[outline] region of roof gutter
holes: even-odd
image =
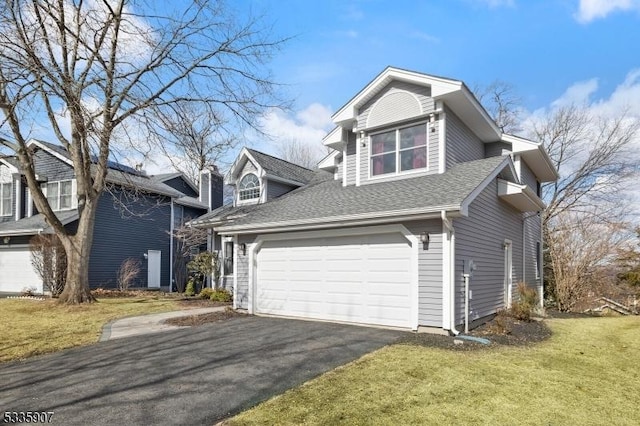
[[[271,232],[288,231],[295,229],[328,228],[332,227],[370,223],[378,223],[397,222],[403,220],[415,220],[429,218],[436,218],[440,217],[440,211],[444,210],[452,213],[460,211],[460,204],[441,206],[431,209],[427,209],[421,208],[382,212],[377,215],[368,213],[353,215],[346,215],[330,217],[325,217],[258,224],[254,224],[234,226],[232,224],[220,227],[217,231],[222,234],[247,234]],[[206,226],[211,224],[207,222],[193,224],[197,226]]]

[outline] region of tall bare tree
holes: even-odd
[[[522,101],[514,86],[504,81],[497,80],[486,86],[476,86],[473,91],[478,100],[481,102],[497,125],[503,132],[510,133],[516,133],[521,130],[522,112]]]
[[[23,170],[35,204],[62,242],[69,262],[66,286],[59,299],[69,304],[92,301],[88,283],[89,261],[97,205],[106,183],[107,163],[117,136],[135,144],[137,134],[145,134],[141,126],[155,126],[158,114],[165,113],[178,103],[188,103],[213,110],[239,125],[254,126],[255,116],[267,108],[281,105],[274,96],[276,87],[265,65],[283,40],[274,39],[258,17],[239,18],[222,1],[150,2],[131,0],[4,0],[0,9],[0,130],[11,140],[3,143],[15,152]],[[33,155],[27,144],[32,131],[45,122],[57,139],[70,153],[76,178],[79,219],[76,234],[69,234],[52,209],[37,182]]]
[[[212,164],[219,164],[222,158],[238,146],[240,140],[224,119],[224,115],[211,108],[184,102],[179,102],[157,116],[158,124],[157,132],[154,132],[154,137],[157,143],[152,145],[160,147],[175,169],[183,173],[193,181],[198,183],[200,172]]]
[[[305,143],[295,138],[291,138],[277,142],[278,155],[283,159],[290,162],[309,169],[315,169],[319,161],[327,154],[327,150],[320,141],[314,145]]]

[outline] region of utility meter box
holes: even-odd
[[[465,259],[463,262],[463,274],[468,276],[472,276],[477,267],[476,263],[471,259]]]

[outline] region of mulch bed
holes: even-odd
[[[551,331],[543,321],[534,320],[530,322],[519,321],[509,317],[501,316],[471,331],[468,335],[488,339],[491,343],[487,345],[454,337],[427,333],[414,333],[402,339],[399,343],[439,348],[452,350],[465,351],[492,348],[498,346],[525,346],[543,341],[551,337]]]
[[[179,305],[184,308],[199,308],[208,307],[229,306],[233,305],[229,302],[222,302],[212,301],[208,299],[203,299],[193,297],[195,298],[184,298],[178,301]]]
[[[197,315],[169,319],[164,322],[167,324],[177,326],[197,326],[209,323],[221,322],[236,317],[246,316],[246,314],[240,313],[229,308],[223,311]]]

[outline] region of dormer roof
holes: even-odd
[[[246,161],[251,161],[258,170],[258,174],[263,177],[299,186],[306,184],[312,179],[315,173],[314,171],[287,161],[275,157],[253,149],[243,148],[241,152],[231,168],[227,177],[228,184],[232,184],[238,177]]]
[[[397,81],[430,87],[432,99],[444,101],[449,108],[472,128],[480,139],[485,142],[493,142],[500,139],[501,131],[472,93],[462,81],[445,78],[388,66],[384,70],[333,115],[332,119],[337,126],[346,129],[352,129],[355,124],[359,109],[393,81]]]

